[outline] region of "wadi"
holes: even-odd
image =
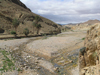
[[[99,75],[99,65],[100,61],[99,48],[100,42],[99,44],[100,38],[99,39],[100,31],[100,21],[98,20],[89,20],[85,22],[81,23],[73,24],[60,25],[48,19],[34,13],[28,8],[19,0],[0,0],[0,75]]]

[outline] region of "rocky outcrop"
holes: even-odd
[[[29,30],[29,35],[32,35],[37,34],[37,29],[36,27],[32,25],[35,20],[35,17],[38,16],[40,17],[40,19],[38,23],[39,24],[41,24],[41,27],[39,31],[39,34],[43,34],[45,33],[50,34],[52,32],[59,33],[60,31],[60,29],[59,29],[61,26],[55,23],[54,22],[47,19],[36,14],[31,12],[29,8],[28,8],[21,2],[19,1],[21,0],[0,0],[0,28],[2,28],[5,32],[3,33],[8,34],[12,33],[11,32],[11,31],[15,31],[15,28],[13,26],[13,21],[14,19],[18,19],[19,21],[19,26],[18,26],[16,31],[18,35],[24,35],[23,30],[26,28],[30,29]]]
[[[80,68],[80,75],[100,75],[100,24],[98,23],[94,25],[90,28],[91,29],[87,31],[87,35],[85,39],[84,45],[85,47],[84,48],[80,50],[79,60]]]

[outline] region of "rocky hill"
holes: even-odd
[[[98,23],[94,25],[90,28],[91,29],[87,31],[87,35],[85,39],[84,45],[85,47],[84,48],[80,50],[79,60],[80,66],[80,75],[100,75],[100,24]]]
[[[87,21],[82,23],[78,23],[73,25],[73,24],[64,25],[63,28],[70,27],[72,31],[73,30],[89,30],[91,27],[92,26],[97,23],[100,23],[100,21],[98,20],[89,20]]]
[[[37,27],[34,26],[33,23],[34,22],[37,20],[34,18],[38,17],[39,19],[38,24],[42,25],[41,26],[41,28],[39,30],[39,34],[45,33],[49,33],[48,34],[55,32],[53,33],[59,33],[60,27],[62,27],[57,24],[49,20],[34,13],[32,13],[30,9],[25,6],[22,2],[19,1],[21,0],[0,0],[0,33],[7,34],[9,34],[13,31],[17,31],[15,32],[19,35],[23,35],[23,32],[26,27],[29,31],[29,33],[30,35],[37,34]],[[15,28],[17,29],[14,28],[13,23],[14,20],[18,21],[19,23],[18,27]]]
[[[96,19],[94,20],[89,20],[83,23],[80,24],[85,24],[92,25],[96,23],[100,23],[100,21]]]

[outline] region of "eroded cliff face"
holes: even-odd
[[[99,63],[100,65],[100,24],[99,23],[94,25],[93,25],[90,30],[87,31],[87,33],[84,44],[85,47],[84,48],[80,50],[79,61],[80,71],[80,75],[100,75],[100,71],[99,73],[100,68]]]

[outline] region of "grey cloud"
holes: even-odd
[[[90,19],[99,19],[100,15],[99,16],[100,12],[100,0],[75,0],[71,1],[73,0],[69,1],[65,0],[64,1],[56,0],[50,0],[44,1],[36,0],[20,0],[24,2],[25,1],[25,3],[32,11],[33,12],[49,19],[57,23],[67,23],[78,22],[82,22],[86,21]]]
[[[81,17],[78,15],[70,15],[64,16],[60,15],[56,15],[44,14],[40,14],[40,15],[49,19],[56,22],[57,23],[65,24],[68,23],[75,23],[84,22],[92,18],[90,18],[91,17],[83,17],[85,16]],[[92,19],[96,19],[97,17],[95,17]],[[99,19],[99,16],[98,18]]]

